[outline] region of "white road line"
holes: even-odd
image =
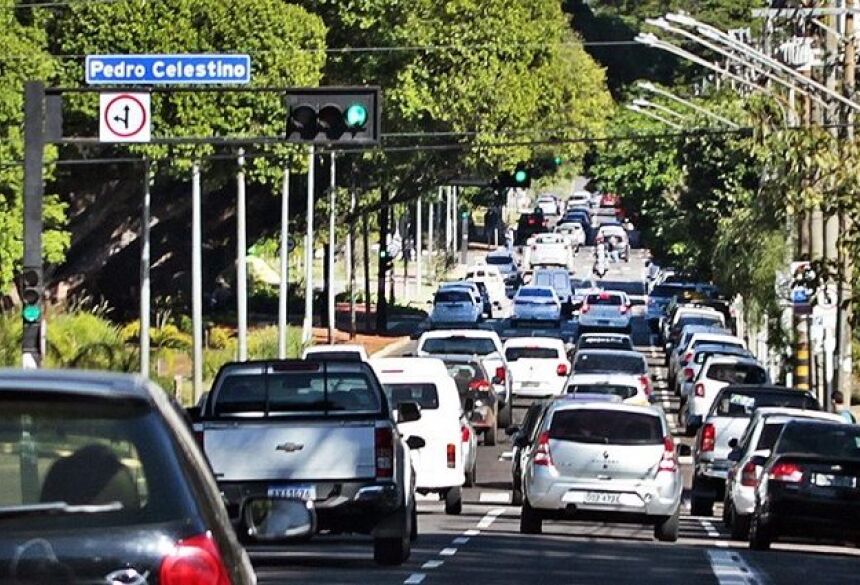
[[[707,550],[712,569],[719,585],[760,585],[764,582],[759,575],[753,570],[752,570],[739,553],[725,550]]]
[[[464,537],[465,536],[472,537],[480,535],[480,530],[472,529],[470,529],[463,532]]]
[[[505,504],[510,503],[511,499],[511,494],[504,492],[483,492],[480,494],[479,501],[482,503],[488,503]]]
[[[413,573],[404,581],[404,585],[417,585],[423,582],[427,575],[423,573]]]
[[[452,542],[452,544],[457,545],[463,545],[468,543],[470,539],[469,537],[456,537]]]
[[[513,451],[507,451],[500,454],[498,461],[509,461],[513,459]]]
[[[478,522],[477,527],[479,529],[486,529],[490,527],[495,521],[497,517],[504,513],[505,509],[501,508],[491,510]]]
[[[440,560],[429,560],[422,565],[421,569],[434,569],[438,568],[444,564],[444,561]]]
[[[457,552],[458,548],[453,548],[449,547],[441,550],[439,553],[440,556],[454,556]]]
[[[715,539],[713,545],[719,548],[729,548],[729,542],[724,540],[719,540],[720,534],[716,529],[712,522],[706,519],[699,519],[700,523],[709,538]]]

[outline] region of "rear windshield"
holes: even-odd
[[[569,276],[565,273],[538,273],[535,278],[535,284],[542,286],[547,286],[555,288],[556,290],[569,288],[570,284]]]
[[[527,297],[548,298],[552,298],[552,291],[547,288],[521,288],[517,296],[520,297]]]
[[[508,361],[516,361],[520,359],[559,359],[559,353],[556,348],[534,347],[511,347],[506,350],[505,354]]]
[[[734,351],[730,350],[724,351],[702,352],[695,353],[695,357],[694,361],[698,364],[704,364],[710,357],[717,356],[735,356],[742,355],[746,353],[745,351]],[[742,350],[741,346],[737,348]]]
[[[496,347],[492,339],[482,338],[456,337],[449,337],[447,338],[432,338],[426,339],[421,347],[421,351],[431,354],[442,355],[446,354],[457,355],[487,355],[496,351]]]
[[[383,387],[389,402],[391,408],[398,408],[399,404],[403,402],[416,402],[425,410],[438,409],[439,405],[437,389],[435,385],[430,383],[399,383],[397,384],[384,384]]]
[[[662,444],[664,440],[661,420],[656,416],[645,414],[611,410],[580,409],[576,410],[562,410],[553,414],[549,434],[551,439],[594,444],[636,445],[651,445]]]
[[[680,295],[685,289],[685,287],[680,285],[658,285],[648,294],[652,297],[658,297],[671,298]]]
[[[778,437],[784,427],[785,423],[767,423],[763,428],[756,447],[756,450],[771,450],[775,444]]]
[[[776,448],[776,453],[785,453],[814,455],[833,458],[860,459],[860,427],[855,425],[831,424],[826,423],[818,424],[796,424],[788,423],[781,435]]]
[[[609,337],[589,337],[581,337],[576,348],[581,349],[608,349],[631,350],[633,349],[631,340],[627,338]]]
[[[377,413],[381,410],[380,397],[366,375],[359,373],[327,373],[327,368],[321,368],[317,371],[297,371],[268,373],[242,373],[226,374],[214,395],[214,412],[216,416],[272,416],[306,414],[348,413]]]
[[[616,353],[594,353],[581,353],[577,354],[573,370],[577,373],[600,372],[611,372],[628,373],[640,375],[647,373],[647,366],[644,359],[640,356]]]
[[[594,288],[594,284],[593,281],[586,280],[572,279],[571,283],[574,289],[587,289]]]
[[[791,393],[781,392],[732,391],[728,392],[723,391],[715,403],[715,412],[717,416],[730,417],[742,417],[747,418],[751,416],[755,409],[765,407],[781,407],[811,410],[819,410],[819,406],[816,400],[802,392]]]
[[[74,533],[87,528],[102,528],[184,521],[195,514],[193,501],[176,454],[177,450],[168,428],[157,413],[141,400],[103,400],[81,397],[28,396],[17,393],[0,401],[0,534],[7,535],[16,531],[26,531],[36,535],[58,530]],[[31,505],[64,503],[73,506],[104,506],[103,511],[81,514],[56,513],[3,517],[4,509]]]
[[[486,256],[486,264],[491,265],[500,266],[509,265],[513,263],[513,261],[510,257],[500,256]]]
[[[600,305],[609,306],[619,306],[623,303],[620,295],[599,294],[589,294],[586,299],[587,304],[594,306]]]
[[[618,396],[623,400],[635,397],[638,391],[636,387],[624,385],[606,384],[575,384],[568,386],[567,390],[568,394],[584,393],[585,394],[611,395]]]
[[[716,326],[718,327],[723,325],[723,321],[722,317],[716,315],[712,316],[696,315],[698,316],[684,316],[680,318],[674,327],[675,330],[680,332],[684,327],[691,326]]]
[[[706,375],[707,379],[734,384],[763,384],[767,382],[767,375],[763,368],[757,365],[747,364],[729,363],[731,364],[715,364],[710,366]]]

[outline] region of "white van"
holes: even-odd
[[[505,281],[498,267],[487,265],[476,265],[468,268],[464,279],[468,281],[477,282],[482,282],[485,286],[491,301],[495,309],[500,309],[508,302]]]
[[[460,514],[462,510],[462,487],[465,481],[464,455],[462,445],[462,429],[461,424],[462,408],[456,383],[449,375],[443,360],[435,358],[414,358],[374,358],[369,361],[384,389],[392,410],[402,401],[415,401],[421,406],[421,418],[417,421],[399,424],[398,428],[404,437],[417,436],[425,440],[424,447],[411,452],[413,464],[416,474],[416,491],[423,494],[438,493],[445,502],[446,514]]]

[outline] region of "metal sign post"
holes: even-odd
[[[314,241],[313,234],[314,208],[314,186],[315,178],[314,174],[315,160],[315,154],[313,144],[309,147],[307,191],[307,229],[305,245],[305,311],[303,325],[302,343],[308,345],[312,338],[313,316],[313,245]]]
[[[244,150],[239,148],[237,182],[237,254],[236,277],[237,289],[238,361],[247,361],[248,355],[247,334],[248,320],[247,271],[246,189],[245,174],[244,167],[245,163]]]
[[[334,293],[335,247],[336,243],[335,230],[336,200],[336,156],[333,151],[330,155],[330,178],[329,201],[329,238],[327,258],[328,268],[327,304],[328,324],[328,343],[334,343],[335,338],[336,320],[335,291]]]
[[[193,349],[193,403],[197,404],[203,392],[203,329],[202,266],[202,203],[200,177],[200,162],[195,162],[192,167],[192,232],[191,236],[192,256],[191,286],[192,290],[192,327]]]
[[[150,270],[151,260],[151,191],[151,163],[145,159],[144,166],[142,216],[141,221],[140,298],[140,329],[139,333],[140,355],[140,370],[143,377],[150,378],[150,334],[151,292]]]
[[[278,345],[278,359],[285,359],[287,355],[288,311],[289,271],[289,255],[292,250],[290,246],[289,225],[289,209],[290,173],[289,164],[285,164],[283,174],[281,216],[280,277],[279,300]]]

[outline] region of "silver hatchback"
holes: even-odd
[[[605,403],[582,403],[558,401],[547,410],[526,456],[523,484],[524,496],[521,517],[521,533],[538,535],[542,530],[542,522],[547,519],[575,519],[652,524],[657,540],[674,542],[678,539],[679,513],[683,484],[676,448],[663,412],[653,407]]]

